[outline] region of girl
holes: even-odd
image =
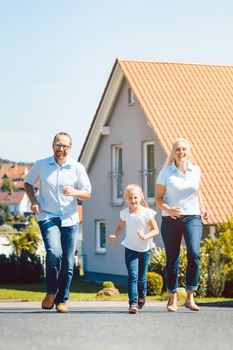
[[[119,236],[125,224],[126,226],[126,235],[121,244],[125,246],[125,261],[128,272],[128,285],[129,307],[129,314],[138,314],[138,309],[142,309],[145,303],[145,299],[147,288],[147,284],[146,275],[151,254],[151,250],[155,245],[152,238],[160,233],[154,218],[156,212],[148,207],[147,203],[145,202],[141,187],[135,184],[130,184],[125,189],[124,196],[128,204],[128,208],[123,209],[120,213],[120,219],[115,230],[114,234],[109,236],[109,241],[112,242]]]

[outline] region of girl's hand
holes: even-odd
[[[116,238],[117,238],[115,234],[111,234],[113,235],[109,235],[108,239],[108,243],[109,241],[110,243],[116,240]]]
[[[143,231],[138,231],[138,235],[139,239],[144,240],[146,240],[147,239],[145,233],[144,235]]]

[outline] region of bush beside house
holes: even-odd
[[[197,293],[200,297],[208,296],[221,297],[219,296],[232,297],[233,295],[233,223],[233,219],[228,219],[227,222],[217,225],[217,235],[210,234],[203,242],[200,251],[200,268],[199,287]],[[166,257],[165,250],[161,248],[155,248],[150,261],[149,271],[157,272],[165,279],[165,273]],[[185,287],[185,276],[187,260],[186,255],[187,251],[185,246],[181,246],[180,256],[179,277],[179,287]]]

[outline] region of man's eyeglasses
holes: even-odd
[[[54,143],[54,146],[58,148],[63,148],[64,150],[68,150],[70,147],[70,145],[66,145],[58,143]]]

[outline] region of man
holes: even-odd
[[[68,312],[67,303],[73,273],[74,257],[77,241],[78,223],[77,200],[87,200],[90,198],[91,186],[88,176],[83,165],[70,157],[69,154],[72,144],[71,136],[65,132],[61,132],[55,135],[53,142],[53,156],[37,161],[25,179],[25,190],[31,203],[31,209],[36,215],[40,228],[46,251],[46,281],[47,293],[42,302],[42,309],[51,309],[56,305],[57,312]],[[33,186],[39,179],[40,185],[39,194],[35,195]]]

